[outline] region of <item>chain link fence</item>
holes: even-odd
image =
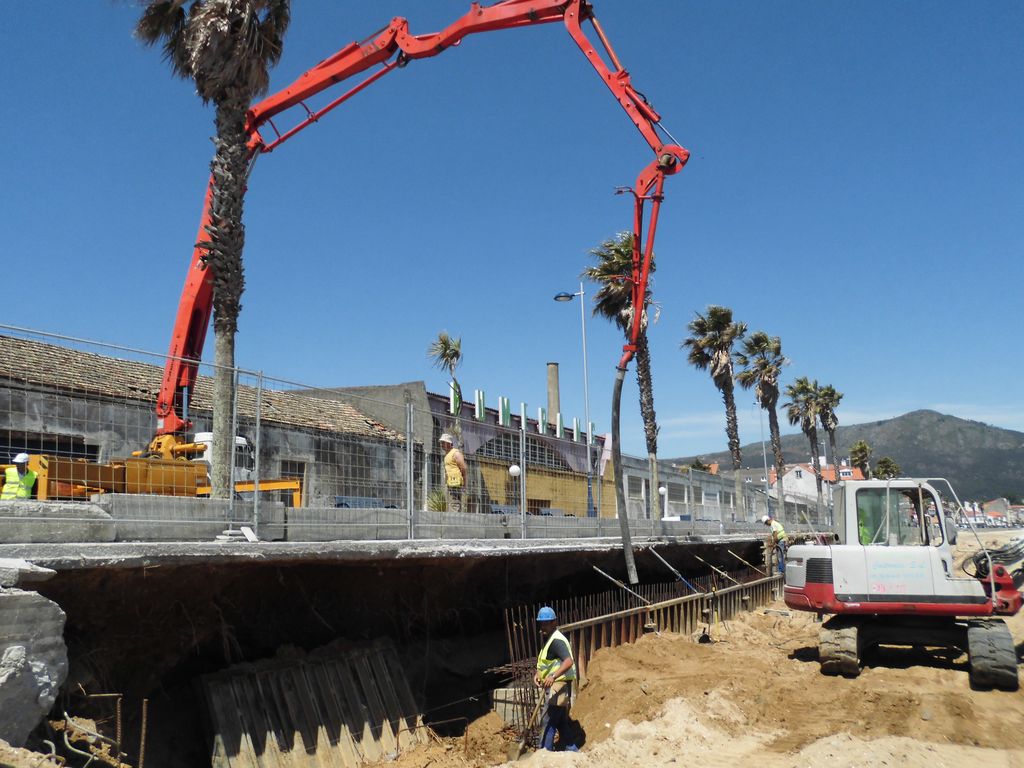
[[[214,367],[204,362],[194,366],[195,377],[163,385],[166,355],[0,325],[0,464],[26,452],[36,478],[33,499],[54,503],[38,515],[60,517],[63,502],[93,501],[113,518],[118,540],[191,540],[231,534],[246,526],[262,539],[296,541],[431,538],[536,538],[619,535],[609,439],[549,422],[542,412],[536,420],[501,398],[495,408],[485,408],[482,395],[455,411],[449,397],[428,392],[422,382],[363,388],[323,388],[275,378],[242,369],[230,371],[234,452],[233,487],[224,499],[211,499],[210,467],[217,438],[213,435]],[[651,493],[646,458],[622,457],[628,515],[636,535],[718,534],[764,530],[757,521],[767,509],[764,492],[749,488],[736,500],[731,478],[665,466],[659,470],[662,493]],[[192,422],[188,434],[158,435],[173,413]],[[464,460],[464,471],[440,442],[442,434],[450,435]],[[170,408],[160,411],[161,393],[175,395]],[[801,512],[809,523],[817,522],[806,505]],[[797,523],[796,509],[784,519]]]

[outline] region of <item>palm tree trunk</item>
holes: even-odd
[[[742,480],[740,476],[741,459],[740,444],[738,432],[738,424],[734,394],[734,389],[730,380],[727,385],[722,387],[722,395],[726,410],[726,427],[729,449],[732,459],[734,478],[734,509],[738,511],[743,519],[743,509]]]
[[[612,457],[614,468],[613,474],[616,492],[616,504],[626,568],[629,583],[634,585],[638,584],[638,579],[632,547],[623,479],[620,433],[620,415],[621,395],[626,369],[622,367],[617,367],[612,396],[611,426],[612,436]]]
[[[768,409],[770,437],[776,470],[779,520],[785,525],[785,500],[783,484],[783,475],[785,471],[784,459],[782,451],[780,429],[776,409],[773,407]]]
[[[213,281],[215,360],[213,416],[214,448],[212,460],[211,495],[215,498],[229,498],[232,488],[232,469],[235,437],[232,433],[232,408],[234,393],[235,338],[241,306],[240,298],[244,288],[244,274],[242,260],[245,236],[242,218],[249,158],[245,128],[245,114],[248,104],[243,98],[229,98],[217,104],[216,119],[215,155],[211,167],[213,190],[211,201],[211,221],[207,233],[210,237],[207,258]]]
[[[644,426],[648,455],[652,519],[660,520],[663,516],[662,501],[659,491],[660,486],[657,459],[657,446],[658,428],[654,406],[653,385],[650,363],[650,354],[646,332],[641,332],[638,337],[636,354],[637,376],[641,414]]]
[[[229,498],[233,487],[232,467],[233,463],[234,441],[232,418],[234,397],[234,355],[235,333],[223,331],[219,326],[215,325],[214,333],[215,351],[215,369],[213,389],[213,432],[214,438],[212,454],[211,483],[211,497],[224,499]]]

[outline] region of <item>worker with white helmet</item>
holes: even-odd
[[[555,751],[555,733],[559,738],[558,747],[563,751],[578,751],[578,747],[573,743],[569,728],[570,724],[569,713],[572,681],[576,679],[576,670],[568,639],[558,630],[556,614],[551,607],[545,606],[540,609],[537,616],[537,625],[543,645],[538,655],[536,673],[534,679],[535,684],[542,689],[547,700],[541,725],[540,748]]]
[[[779,573],[785,574],[785,556],[787,545],[787,534],[782,524],[769,514],[762,517],[761,522],[765,525],[769,526],[771,533],[771,540],[770,544],[773,548],[776,556]]]
[[[447,506],[448,511],[459,512],[463,511],[462,507],[463,493],[466,484],[467,468],[463,453],[459,449],[454,447],[454,439],[450,433],[443,433],[438,440],[444,454],[443,458],[446,484]]]
[[[18,454],[14,457],[13,466],[6,468],[3,488],[0,492],[0,500],[28,499],[32,497],[33,489],[36,483],[37,473],[28,468],[29,456],[23,452]]]

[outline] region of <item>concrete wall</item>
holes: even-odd
[[[254,502],[236,499],[232,510],[229,500],[126,494],[97,495],[92,503],[23,501],[0,503],[0,543],[165,542],[212,541],[229,527],[253,526]],[[255,531],[262,541],[288,541],[295,542],[407,540],[410,521],[407,509],[310,507],[286,508],[282,503],[262,501],[259,506],[260,522]],[[412,521],[415,539],[523,539],[523,522],[520,514],[476,514],[415,510]],[[620,525],[617,519],[546,515],[526,515],[526,539],[620,537]],[[714,536],[726,533],[764,534],[761,525],[750,523],[629,520],[633,537],[660,537]]]
[[[99,507],[91,504],[78,502],[43,502],[31,500],[8,500],[0,502],[0,543],[50,543],[105,542],[115,541],[116,535],[115,525],[109,514]]]
[[[242,525],[253,526],[253,502],[236,499],[232,508],[230,500],[127,494],[107,494],[95,497],[95,504],[108,514],[113,523],[117,541],[211,541],[231,525],[236,529]],[[259,506],[260,522],[256,532],[262,540],[282,540],[284,536],[285,507],[282,503],[262,501]]]

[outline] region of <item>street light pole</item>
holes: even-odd
[[[593,470],[591,425],[589,403],[589,382],[586,329],[585,294],[582,280],[579,286],[579,291],[575,293],[562,292],[555,295],[554,300],[560,302],[572,301],[577,296],[580,300],[583,372],[585,421],[587,468],[587,517],[591,516],[591,512],[594,508],[593,501]],[[601,487],[599,484],[598,492],[600,500]],[[596,509],[593,516],[598,516]]]

